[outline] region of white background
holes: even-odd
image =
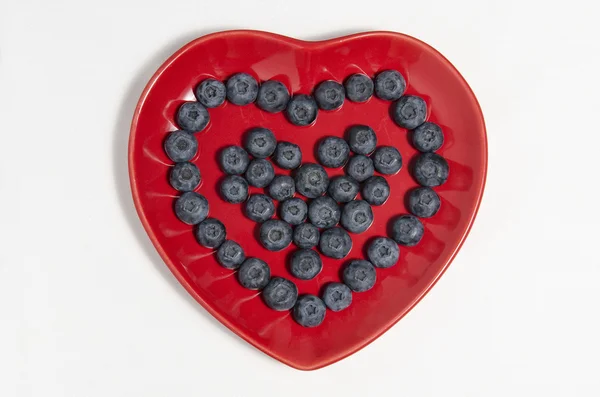
[[[600,34],[598,12],[591,1],[387,1],[254,1],[0,0],[0,396],[99,396],[425,396],[600,396],[599,358],[600,354],[600,285],[598,185]],[[487,122],[490,160],[487,190],[471,235],[447,273],[428,296],[409,315],[370,346],[337,364],[314,372],[299,372],[263,355],[228,331],[192,300],[163,265],[136,217],[128,186],[126,143],[134,106],[146,82],[169,54],[192,39],[212,31],[253,27],[313,41],[365,30],[393,30],[411,34],[435,46],[460,70],[479,98]]]

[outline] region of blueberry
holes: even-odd
[[[270,219],[263,223],[260,228],[260,241],[264,248],[270,251],[280,251],[288,246],[292,240],[292,229],[289,224],[281,220]]]
[[[229,203],[238,204],[243,202],[247,199],[248,195],[249,187],[247,181],[243,178],[237,175],[229,175],[222,180],[220,186],[220,193],[223,199]]]
[[[354,179],[359,182],[363,182],[374,174],[374,168],[373,161],[368,157],[364,155],[355,155],[350,158],[346,167],[346,174]]]
[[[244,146],[248,153],[258,159],[266,158],[272,155],[275,150],[277,143],[276,139],[273,133],[269,129],[258,127],[250,130],[246,135],[244,141]]]
[[[249,185],[260,188],[263,188],[270,184],[275,176],[273,166],[268,160],[264,159],[253,159],[249,164],[245,173],[245,177],[249,184]]]
[[[170,133],[166,139],[164,144],[164,148],[167,155],[173,162],[184,162],[189,161],[196,155],[198,147],[198,143],[194,135],[183,130],[179,130]]]
[[[425,121],[427,114],[427,107],[425,102],[422,98],[415,96],[408,95],[403,96],[392,105],[392,115],[395,122],[401,127],[408,129],[415,129]]]
[[[226,83],[227,99],[235,105],[248,105],[256,100],[258,92],[258,83],[251,75],[244,73],[239,73],[230,77]]]
[[[301,194],[308,198],[315,198],[323,195],[326,191],[329,183],[329,179],[326,171],[320,165],[313,163],[306,163],[297,170],[295,177],[296,190]]]
[[[312,124],[316,119],[318,111],[317,104],[315,100],[311,96],[299,94],[300,95],[294,95],[287,105],[286,114],[289,121],[293,124],[299,126],[306,126]]]
[[[245,208],[245,213],[248,218],[256,222],[263,222],[273,217],[275,210],[275,206],[271,198],[263,194],[254,194],[246,201]]]
[[[371,225],[373,221],[373,213],[370,205],[365,200],[354,200],[344,205],[341,217],[341,225],[347,230],[354,233],[361,233],[367,230]]]
[[[326,285],[323,291],[323,300],[326,306],[332,311],[337,312],[342,310],[346,308],[351,304],[352,300],[352,292],[349,287],[344,284],[336,282],[334,282]]]
[[[292,312],[294,320],[303,327],[316,327],[322,323],[326,314],[326,309],[325,305],[321,299],[313,295],[302,295],[297,300]]]
[[[254,290],[259,290],[264,288],[270,281],[270,268],[265,262],[257,258],[250,257],[246,259],[241,265],[237,274],[239,282],[243,287]]]
[[[298,298],[298,289],[294,283],[286,279],[279,277],[273,277],[262,291],[262,297],[267,306],[276,311],[285,311],[293,308]]]
[[[179,191],[184,192],[192,191],[198,187],[201,181],[201,175],[199,170],[195,164],[188,162],[182,162],[180,163],[176,163],[174,167],[170,170],[169,180],[172,187]]]
[[[322,196],[315,199],[309,204],[308,211],[308,217],[311,223],[319,228],[329,228],[334,226],[340,221],[341,212],[335,200],[328,196]]]
[[[331,168],[337,168],[343,166],[348,160],[350,150],[346,141],[338,137],[331,137],[326,137],[319,142],[317,150],[317,157],[319,161],[323,166]]]
[[[313,248],[319,243],[320,233],[317,227],[309,223],[302,223],[294,228],[293,236],[293,240],[294,244],[300,248]]]
[[[346,92],[346,95],[350,101],[362,103],[367,101],[373,94],[374,86],[373,82],[367,75],[363,74],[354,74],[347,78],[344,84]]]
[[[348,143],[351,150],[356,154],[367,155],[371,153],[375,150],[377,143],[377,137],[373,129],[368,126],[364,125],[354,125],[348,129],[347,133],[348,139]]]
[[[268,192],[271,197],[275,200],[279,201],[283,201],[293,197],[295,193],[295,183],[293,178],[289,176],[283,175],[277,175],[271,182],[268,188]]]
[[[250,161],[248,153],[240,146],[228,146],[221,151],[220,156],[220,164],[221,168],[225,173],[230,174],[240,175],[244,173],[248,166]]]
[[[269,81],[263,82],[260,87],[258,92],[257,103],[258,107],[268,112],[273,113],[281,112],[285,109],[290,98],[290,95],[288,90],[284,84],[278,81],[270,80]]]
[[[400,245],[409,246],[413,246],[419,243],[424,234],[424,226],[418,218],[409,214],[405,214],[393,219],[390,233],[390,237]]]
[[[204,129],[208,123],[210,117],[206,108],[200,102],[184,102],[179,108],[176,117],[177,125],[182,129],[191,133],[198,132]]]
[[[449,172],[448,162],[442,157],[434,153],[423,153],[417,157],[414,163],[413,172],[414,177],[420,185],[430,187],[439,186],[446,182]]]
[[[406,82],[403,76],[397,70],[386,70],[379,73],[375,78],[375,95],[381,99],[386,100],[397,100],[403,95],[406,88]]]
[[[441,205],[441,202],[439,197],[434,190],[428,187],[419,187],[421,188],[416,188],[410,191],[408,195],[408,210],[414,215],[421,218],[427,218],[431,217],[437,213]]]
[[[237,269],[244,261],[246,257],[244,251],[241,246],[237,243],[231,240],[227,240],[222,243],[218,249],[216,254],[217,262],[222,266],[228,269]]]
[[[321,235],[319,243],[319,248],[324,255],[335,259],[341,259],[348,255],[352,247],[352,241],[348,233],[343,229],[339,227],[334,227],[324,231]]]
[[[376,237],[369,245],[367,251],[367,256],[369,260],[375,267],[384,268],[388,268],[396,264],[399,259],[400,251],[396,242],[390,238],[384,237]]]
[[[286,200],[281,203],[279,209],[280,218],[291,225],[298,225],[302,223],[306,220],[308,210],[307,205],[302,199],[298,198],[291,198]]]
[[[302,159],[302,154],[300,149],[298,145],[288,142],[279,142],[277,145],[274,156],[274,160],[277,165],[281,168],[291,170],[289,169],[294,169],[300,166]]]
[[[217,248],[225,241],[226,237],[226,229],[222,222],[214,218],[208,218],[198,224],[195,231],[195,235],[198,242],[203,246],[209,248]]]
[[[385,175],[392,175],[396,173],[401,169],[402,165],[402,157],[399,151],[395,148],[391,146],[381,146],[377,148],[372,157],[374,166],[377,171]]]
[[[378,176],[372,176],[364,182],[362,189],[362,196],[365,201],[372,205],[381,205],[385,203],[389,197],[390,193],[390,187],[388,183],[384,177]]]
[[[203,105],[208,108],[214,108],[219,106],[224,103],[226,95],[226,90],[225,85],[221,82],[214,79],[210,78],[203,81],[196,87],[195,91],[195,95],[198,101]]]
[[[174,208],[176,216],[183,222],[190,225],[195,225],[205,220],[208,215],[209,209],[208,200],[203,196],[194,192],[185,192],[175,202]]]
[[[351,260],[344,268],[342,274],[343,281],[353,292],[364,292],[369,290],[374,286],[376,279],[376,271],[374,266],[369,261],[363,260]]]
[[[444,135],[441,128],[437,124],[430,122],[425,122],[412,131],[411,140],[414,147],[421,152],[435,152],[444,144]]]
[[[332,198],[338,202],[343,203],[349,202],[354,199],[357,195],[359,191],[359,183],[355,180],[348,176],[343,175],[332,178],[328,187],[328,193]]]
[[[297,278],[303,280],[309,280],[314,278],[322,269],[322,262],[318,253],[311,249],[300,249],[293,252],[290,261],[290,272]]]
[[[340,108],[343,104],[345,95],[344,87],[338,82],[331,80],[327,80],[318,84],[314,92],[315,99],[320,109],[325,110],[332,110]]]

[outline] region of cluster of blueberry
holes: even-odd
[[[220,152],[220,166],[227,176],[221,180],[219,189],[223,199],[230,203],[244,203],[245,214],[249,219],[261,223],[259,237],[261,243],[267,250],[280,251],[293,242],[299,247],[290,257],[289,272],[299,280],[312,280],[322,269],[322,259],[313,248],[318,245],[322,255],[337,259],[346,258],[352,247],[352,240],[348,232],[361,233],[367,230],[374,220],[371,205],[383,205],[389,197],[390,186],[384,177],[374,175],[375,170],[384,175],[396,174],[402,166],[402,158],[398,150],[389,146],[378,146],[375,132],[369,126],[357,125],[347,130],[347,140],[330,136],[319,140],[316,151],[319,164],[302,162],[302,152],[298,146],[289,142],[278,142],[270,130],[260,127],[248,131],[241,146],[228,146]],[[398,244],[389,238],[379,237],[372,241],[367,250],[369,260],[353,260],[343,270],[343,283],[331,283],[324,289],[322,299],[308,295],[299,297],[295,284],[283,278],[270,278],[269,265],[255,257],[246,259],[242,249],[236,242],[226,241],[227,248],[241,260],[234,263],[220,255],[221,247],[217,252],[217,260],[226,268],[239,268],[238,279],[245,288],[263,289],[263,298],[268,306],[276,310],[293,309],[295,320],[306,327],[321,324],[325,314],[325,306],[336,312],[350,306],[353,292],[368,291],[375,283],[375,267],[393,266],[399,259]],[[337,168],[346,165],[346,174],[330,179],[324,167]],[[269,158],[281,169],[294,171],[293,176],[277,175]],[[249,194],[249,186],[264,188],[267,194]],[[275,202],[279,202],[279,219],[272,219],[276,212]],[[303,199],[294,196],[296,192],[309,199],[309,204]],[[360,190],[363,200],[355,200]]]
[[[443,145],[443,133],[438,125],[426,121],[426,104],[421,98],[403,94],[407,85],[398,71],[383,71],[372,80],[362,73],[350,76],[343,85],[333,81],[322,82],[314,89],[314,97],[303,95],[290,96],[286,87],[278,81],[266,81],[259,86],[254,78],[244,73],[235,74],[225,84],[213,79],[204,80],[194,91],[199,102],[186,102],[178,110],[176,118],[181,130],[170,133],[165,142],[165,152],[175,164],[169,175],[170,184],[183,194],[175,201],[175,213],[181,221],[196,226],[195,235],[198,242],[205,247],[217,249],[216,260],[227,269],[236,269],[239,282],[248,289],[261,290],[264,301],[271,309],[283,311],[293,309],[293,317],[301,326],[314,327],[324,320],[326,307],[336,312],[347,308],[352,300],[352,292],[363,292],[372,288],[376,279],[375,267],[386,268],[398,262],[400,251],[398,245],[413,246],[421,240],[425,229],[419,219],[432,216],[440,209],[440,198],[431,188],[445,182],[448,176],[448,163],[434,152]],[[271,277],[269,265],[257,258],[247,258],[239,243],[226,239],[226,228],[219,220],[208,217],[209,205],[205,197],[195,192],[201,181],[200,171],[190,160],[197,154],[198,144],[193,133],[205,128],[209,120],[207,108],[219,106],[227,99],[235,105],[246,105],[255,102],[263,110],[274,113],[285,110],[289,122],[301,126],[313,123],[319,109],[332,110],[341,107],[345,97],[354,102],[366,102],[374,93],[381,99],[393,100],[392,115],[396,124],[411,130],[412,143],[421,153],[412,166],[413,177],[423,186],[409,192],[407,206],[412,215],[402,215],[393,221],[390,238],[379,236],[370,242],[367,251],[368,260],[353,260],[346,265],[342,273],[343,283],[331,283],[324,288],[322,298],[311,295],[299,296],[295,283],[280,277]],[[327,137],[318,142],[317,157],[320,164],[302,162],[302,153],[298,146],[289,142],[277,142],[271,130],[259,127],[246,133],[243,146],[229,146],[220,152],[220,166],[227,175],[220,183],[220,195],[230,203],[245,203],[245,215],[260,224],[260,242],[268,251],[284,250],[292,241],[300,248],[291,255],[289,270],[297,279],[310,280],[322,270],[321,257],[312,248],[318,245],[322,254],[338,260],[347,256],[353,245],[348,231],[358,233],[366,231],[374,221],[371,205],[383,205],[389,197],[390,187],[385,178],[373,174],[393,175],[402,168],[402,158],[398,150],[390,146],[378,146],[375,132],[369,126],[357,125],[347,130],[347,140],[336,137]],[[330,179],[323,166],[330,168],[345,167],[346,174]],[[269,157],[283,170],[295,170],[294,177],[276,174]],[[268,194],[254,194],[249,197],[249,186],[264,188]],[[279,219],[272,219],[276,211],[274,200],[279,202]],[[309,204],[295,196],[296,191],[311,200]],[[355,200],[360,190],[362,199]]]

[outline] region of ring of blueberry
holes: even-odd
[[[410,247],[419,243],[424,233],[424,227],[419,218],[430,218],[438,212],[442,201],[432,188],[446,183],[450,171],[447,161],[435,152],[443,145],[444,135],[440,126],[426,121],[427,107],[423,98],[405,94],[406,82],[400,71],[384,70],[373,79],[363,74],[350,75],[343,84],[330,80],[319,83],[311,95],[291,94],[282,82],[271,80],[260,83],[247,73],[234,74],[224,83],[214,79],[203,80],[194,91],[197,101],[187,102],[180,106],[175,117],[179,130],[169,133],[164,144],[165,153],[175,164],[168,175],[171,186],[181,193],[174,205],[175,214],[182,222],[194,226],[195,239],[202,245],[216,250],[216,259],[221,266],[236,271],[238,280],[245,288],[259,290],[267,306],[276,311],[291,310],[294,320],[304,327],[318,326],[325,319],[326,309],[336,312],[346,308],[352,303],[352,295],[372,289],[376,281],[376,269],[394,266],[400,258],[400,245]],[[309,295],[299,296],[295,283],[282,277],[272,277],[267,263],[257,258],[246,258],[243,248],[235,241],[227,240],[225,226],[217,219],[208,217],[209,203],[205,197],[194,191],[201,183],[201,171],[190,161],[197,153],[198,143],[194,134],[204,129],[210,121],[209,109],[228,101],[239,106],[255,103],[262,110],[273,113],[284,111],[289,122],[298,126],[309,126],[315,122],[318,112],[339,109],[346,100],[361,103],[374,96],[392,102],[391,115],[396,124],[409,130],[412,144],[420,153],[411,168],[412,175],[421,186],[408,192],[406,199],[409,214],[401,214],[394,219],[388,237],[379,236],[370,241],[365,259],[349,261],[342,270],[342,281],[326,285],[320,297]],[[220,182],[219,193],[225,201],[243,205],[245,216],[260,224],[260,242],[267,250],[280,251],[293,243],[299,248],[290,256],[289,271],[297,280],[311,280],[323,269],[320,254],[336,259],[346,258],[352,247],[351,233],[364,233],[374,221],[372,206],[384,205],[391,193],[386,177],[400,172],[403,162],[400,152],[392,146],[377,146],[377,134],[370,126],[354,125],[346,131],[346,139],[328,136],[317,142],[316,152],[318,163],[302,163],[302,151],[292,142],[277,141],[272,131],[261,127],[252,128],[246,135],[242,146],[228,146],[219,155],[220,168],[227,176]],[[329,178],[326,169],[344,167],[346,175]],[[281,169],[293,171],[293,176],[276,175],[273,163]],[[249,186],[264,188],[266,194],[249,194]],[[272,219],[278,209],[280,219]],[[295,195],[305,196],[308,202]],[[360,191],[362,199],[356,199]]]

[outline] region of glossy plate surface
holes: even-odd
[[[272,357],[298,369],[315,369],[332,363],[356,351],[375,339],[407,313],[437,281],[459,249],[475,217],[484,188],[487,163],[486,133],[482,114],[474,94],[454,67],[433,48],[411,37],[392,32],[370,32],[319,42],[307,42],[263,32],[247,31],[229,31],[204,36],[184,46],[162,65],[148,84],[140,99],[132,124],[129,146],[129,170],[134,201],[141,220],[150,238],[167,265],[190,294],[213,315],[238,335]],[[277,312],[268,308],[257,293],[240,287],[233,272],[218,265],[212,250],[200,246],[195,240],[191,227],[179,221],[172,210],[177,193],[168,183],[168,171],[172,164],[163,151],[163,141],[169,132],[177,129],[173,119],[178,106],[186,100],[194,100],[193,89],[201,80],[210,77],[222,80],[237,72],[248,72],[260,81],[274,79],[282,81],[292,93],[310,93],[317,83],[330,79],[342,82],[349,75],[359,72],[372,76],[384,69],[398,69],[407,79],[407,93],[422,96],[428,104],[428,120],[440,124],[445,134],[445,143],[438,152],[448,160],[451,172],[447,183],[435,189],[442,199],[441,209],[434,217],[423,220],[426,235],[416,247],[401,247],[401,260],[391,269],[377,269],[377,283],[370,291],[354,294],[352,306],[340,313],[328,311],[324,323],[315,328],[304,328],[294,322],[289,312]],[[209,111],[211,119],[207,129],[197,134],[199,152],[193,161],[201,170],[203,182],[197,190],[210,201],[210,216],[220,219],[225,224],[229,238],[240,243],[248,255],[260,258],[270,264],[272,275],[285,277],[295,281],[301,293],[319,294],[320,288],[330,281],[339,281],[340,268],[348,259],[363,258],[364,243],[374,236],[386,236],[389,219],[406,212],[404,198],[406,191],[417,185],[408,171],[408,164],[417,152],[409,143],[407,131],[395,125],[389,115],[390,103],[374,97],[366,103],[359,104],[346,101],[340,111],[320,112],[315,123],[308,127],[297,127],[286,121],[284,114],[269,114],[252,105],[241,107],[228,103]],[[315,162],[314,145],[323,135],[343,136],[345,129],[354,124],[367,124],[377,132],[380,145],[392,145],[400,150],[404,161],[402,171],[388,178],[392,194],[387,203],[374,209],[375,222],[365,234],[352,235],[353,248],[346,260],[335,260],[324,257],[323,271],[312,281],[295,280],[286,268],[286,258],[296,248],[292,245],[278,254],[265,250],[255,238],[256,224],[243,216],[242,206],[226,203],[218,196],[218,181],[224,176],[217,164],[217,154],[224,146],[241,143],[241,135],[252,126],[271,128],[278,140],[292,141],[301,146],[305,161]],[[329,175],[342,174],[342,170],[328,170]],[[288,174],[276,166],[276,173]]]

